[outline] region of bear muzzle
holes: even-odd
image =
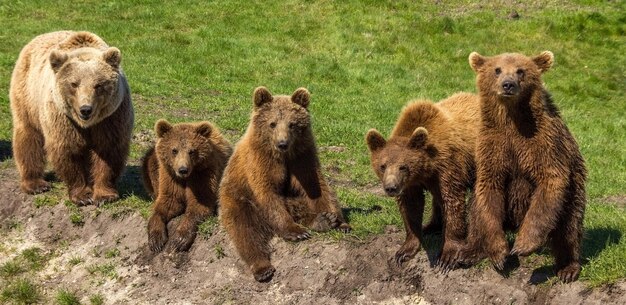
[[[187,166],[182,166],[178,168],[176,172],[177,176],[181,178],[186,178],[190,175],[190,171]]]
[[[499,92],[501,96],[508,97],[512,97],[518,95],[519,91],[519,86],[518,82],[512,79],[506,79],[502,81],[501,86],[501,91]]]
[[[79,108],[79,116],[82,120],[87,121],[90,119],[93,113],[93,107],[89,105],[84,105]]]

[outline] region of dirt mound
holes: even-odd
[[[222,230],[218,226],[208,238],[198,238],[189,253],[178,254],[166,252],[155,255],[147,248],[146,222],[137,212],[119,217],[92,207],[83,207],[80,214],[85,215],[83,225],[74,225],[70,220],[72,209],[62,204],[36,208],[33,196],[24,195],[19,192],[16,172],[11,169],[0,170],[0,191],[3,195],[0,199],[0,222],[3,232],[0,249],[7,249],[0,259],[1,266],[22,250],[31,247],[39,247],[52,257],[43,269],[35,275],[45,300],[52,300],[57,290],[62,288],[73,291],[87,304],[89,296],[98,293],[103,295],[107,304],[373,304],[626,304],[626,281],[589,291],[582,283],[564,284],[545,282],[551,271],[515,268],[506,278],[487,266],[456,270],[443,274],[431,267],[435,254],[423,252],[400,269],[389,260],[404,240],[404,235],[400,229],[362,241],[348,239],[333,242],[319,235],[306,242],[291,243],[275,238],[272,243],[274,250],[272,258],[277,271],[270,283],[257,283],[239,258]],[[528,283],[532,280],[544,284]]]

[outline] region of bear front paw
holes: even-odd
[[[325,232],[330,230],[330,229],[338,227],[342,223],[339,219],[336,214],[329,212],[323,212],[319,213],[311,225],[311,229],[320,232]]]
[[[149,232],[149,248],[155,253],[162,251],[168,239],[167,234],[165,231],[155,230],[153,230]]]
[[[271,280],[272,279],[275,272],[275,268],[273,266],[269,265],[269,266],[262,267],[255,270],[253,272],[254,277],[256,281],[261,282],[267,282]]]
[[[521,235],[523,234],[519,234],[510,253],[512,255],[527,256],[536,251],[543,245],[543,240],[540,238],[529,238],[527,234]]]
[[[96,206],[100,206],[104,204],[118,200],[119,198],[118,192],[115,190],[100,190],[96,189],[95,193],[94,191],[93,201]]]
[[[504,270],[504,266],[508,252],[506,248],[506,247],[503,249],[492,251],[488,255],[494,267],[499,271],[500,271]]]
[[[172,238],[172,241],[174,249],[179,252],[182,251],[188,251],[191,247],[195,239],[196,235],[196,233],[192,231],[178,231],[178,229]]]
[[[421,244],[416,240],[411,241],[406,241],[402,246],[396,253],[394,257],[394,260],[397,267],[402,267],[403,263],[413,258],[418,253],[421,248]]]
[[[441,270],[446,271],[455,267],[458,261],[461,254],[461,251],[463,247],[462,243],[453,240],[445,241],[443,248],[438,259],[437,265]]]
[[[336,229],[339,231],[343,233],[347,233],[351,232],[352,228],[351,227],[348,223],[341,223]]]
[[[293,242],[305,240],[310,238],[310,233],[301,227],[295,226],[287,231],[287,232],[283,233],[281,237],[286,240],[289,241],[295,241]]]
[[[70,191],[70,200],[78,206],[84,206],[93,204],[93,192],[91,188],[89,187],[84,187],[80,188],[76,188]]]
[[[50,190],[52,185],[48,182],[42,179],[36,179],[34,180],[22,181],[21,185],[20,185],[22,190],[26,193],[31,194],[37,194],[45,192]]]
[[[556,273],[560,280],[565,283],[570,283],[577,280],[580,272],[581,271],[581,267],[579,263],[572,263],[567,266],[563,268],[559,269],[558,269]]]

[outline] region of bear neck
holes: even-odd
[[[532,137],[536,134],[543,122],[544,112],[543,102],[546,92],[542,88],[538,90],[528,90],[521,93],[517,98],[509,99],[504,99],[494,94],[481,92],[480,96],[481,102],[481,110],[483,125],[488,128],[493,128],[504,129],[511,128],[525,137]]]

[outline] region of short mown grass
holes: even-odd
[[[532,55],[548,49],[555,54],[556,64],[543,78],[582,150],[589,173],[587,188],[589,202],[586,213],[582,280],[593,287],[626,278],[626,214],[623,204],[615,204],[605,198],[625,197],[626,173],[626,81],[626,4],[622,1],[601,2],[588,0],[528,1],[513,4],[507,1],[495,1],[479,5],[467,0],[443,1],[311,1],[293,0],[272,2],[206,1],[167,2],[157,1],[86,1],[78,2],[54,1],[7,1],[0,4],[0,85],[0,162],[10,165],[11,117],[9,108],[8,89],[12,69],[21,47],[38,34],[61,29],[90,30],[122,50],[124,67],[133,92],[136,134],[150,134],[156,119],[165,118],[173,122],[209,120],[217,124],[234,144],[247,127],[251,106],[251,93],[256,86],[265,85],[274,93],[289,94],[299,87],[307,87],[312,93],[313,126],[327,178],[332,181],[358,238],[382,233],[387,225],[403,228],[395,203],[370,191],[379,184],[371,170],[364,135],[369,128],[375,128],[388,135],[402,106],[413,98],[441,99],[457,91],[475,91],[474,75],[466,59],[472,50],[487,55],[513,51]],[[147,145],[139,140],[133,142],[129,168],[120,185],[122,200],[99,208],[118,216],[137,211],[147,217],[150,202],[141,187],[137,162]],[[66,194],[62,192],[52,198],[36,197],[35,204],[43,208],[64,198]],[[210,235],[214,225],[209,221],[199,233]],[[80,213],[73,213],[72,222],[79,225],[84,221]],[[519,18],[509,18],[512,9],[519,13]],[[333,146],[341,149],[324,149]]]

